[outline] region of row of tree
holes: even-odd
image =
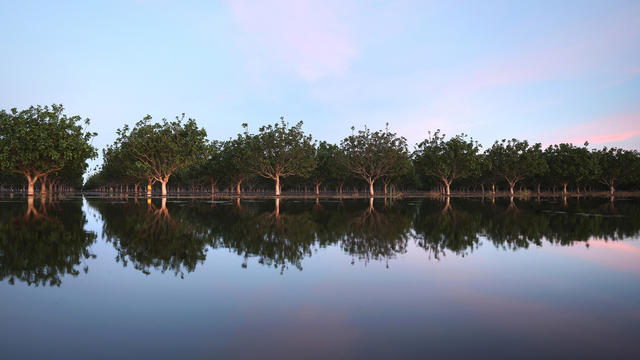
[[[392,133],[388,129],[373,131],[366,127],[344,138],[339,145],[316,141],[302,130],[302,121],[291,127],[282,117],[276,124],[261,127],[257,133],[250,133],[246,124],[242,133],[226,141],[207,141],[205,130],[198,127],[193,119],[184,120],[184,115],[176,120],[153,123],[148,115],[131,130],[126,126],[118,131],[118,139],[104,151],[104,166],[90,178],[85,187],[92,189],[128,188],[133,183],[133,191],[138,192],[140,184],[145,184],[149,193],[155,181],[161,183],[162,196],[167,195],[167,183],[172,176],[176,179],[177,192],[183,186],[195,191],[208,191],[215,194],[216,187],[225,187],[241,195],[243,185],[250,180],[252,189],[266,187],[265,179],[275,184],[275,195],[281,195],[283,181],[289,178],[288,185],[293,189],[310,186],[318,196],[322,185],[341,194],[345,185],[356,186],[358,181],[367,185],[368,195],[375,195],[375,184],[380,183],[386,196],[390,185],[400,185],[406,188],[436,188],[449,196],[455,181],[461,188],[485,191],[485,184],[495,193],[497,185],[506,184],[512,196],[518,185],[532,186],[540,194],[543,186],[548,190],[567,192],[569,184],[579,193],[603,184],[613,196],[617,184],[635,188],[640,178],[640,156],[639,151],[616,148],[588,149],[588,142],[581,146],[564,143],[543,148],[539,143],[533,144],[515,139],[498,141],[482,153],[480,143],[463,134],[448,138],[437,130],[410,152],[405,138]]]
[[[292,126],[282,119],[274,124],[260,127],[257,133],[250,133],[247,124],[243,124],[244,131],[226,141],[208,140],[206,130],[184,114],[172,121],[165,119],[156,123],[148,115],[132,127],[126,126],[117,130],[117,139],[103,151],[103,165],[88,178],[83,188],[104,191],[131,191],[138,193],[142,184],[150,196],[154,184],[159,184],[162,195],[167,196],[170,178],[176,192],[185,187],[195,191],[215,193],[217,188],[231,189],[240,195],[244,189],[261,190],[273,185],[276,195],[281,195],[283,184],[293,190],[312,187],[317,195],[328,189],[341,194],[345,186],[352,189],[364,184],[372,197],[380,187],[387,194],[390,188],[438,190],[449,195],[453,186],[460,190],[484,192],[487,185],[494,194],[497,187],[505,185],[512,196],[518,186],[534,188],[537,193],[560,190],[566,194],[570,185],[576,192],[602,189],[602,184],[613,195],[618,184],[636,190],[640,179],[640,155],[638,151],[615,148],[589,149],[586,142],[583,147],[564,143],[543,149],[541,145],[515,139],[497,141],[483,153],[478,142],[464,134],[448,138],[438,130],[410,151],[405,138],[386,129],[374,131],[366,127],[362,130],[355,130],[338,144],[316,141],[302,130],[302,121]],[[90,141],[96,134],[86,130],[90,120],[64,114],[62,104],[0,112],[0,183],[4,187],[26,185],[28,195],[32,195],[38,182],[42,193],[51,192],[63,185],[79,187],[89,159],[96,157],[97,153]]]

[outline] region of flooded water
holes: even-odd
[[[138,199],[75,197],[47,202],[0,198],[0,348],[4,359],[116,359],[300,358],[581,358],[640,359],[640,201],[621,199],[535,199],[510,201],[506,199],[398,200],[307,200],[215,201],[208,199]]]

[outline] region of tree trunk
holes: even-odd
[[[613,196],[614,196],[615,189],[614,186],[613,181],[610,185],[610,195]]]
[[[241,193],[241,185],[243,181],[244,180],[239,180],[236,185],[236,191],[237,195],[240,195]]]
[[[510,190],[510,196],[513,197],[514,195],[514,189],[515,183],[509,182]]]
[[[342,195],[343,191],[343,187],[344,183],[340,183],[339,186],[339,194]]]
[[[315,187],[315,193],[318,197],[319,193],[319,187],[321,183],[320,182],[316,182]]]
[[[281,195],[280,180],[280,176],[278,175],[276,175],[275,180],[276,180],[275,187],[275,194],[276,196],[280,196]]]
[[[370,186],[369,187],[370,196],[374,196],[374,186],[375,180],[371,179],[368,180]]]
[[[165,176],[161,181],[162,196],[165,197],[167,196],[167,184],[169,180],[169,176]]]
[[[388,192],[388,183],[384,182],[384,193],[386,199]]]
[[[38,179],[37,176],[32,177],[30,174],[26,174],[26,175],[28,182],[28,188],[27,192],[28,196],[34,196],[35,191],[34,190],[34,186]]]
[[[485,192],[484,183],[481,183],[481,189],[483,196]]]
[[[211,182],[211,190],[212,198],[215,194],[215,183],[213,182]]]
[[[540,195],[541,191],[541,185],[539,182],[537,185],[537,194]]]
[[[450,187],[451,181],[446,181],[448,180],[444,178],[442,179],[445,186],[446,195],[449,196],[450,196]]]
[[[45,196],[47,193],[47,185],[48,187],[47,179],[47,175],[43,175],[41,181],[41,186],[40,191],[42,196]]]
[[[135,183],[134,186],[134,192],[137,196],[139,188],[139,183]]]
[[[567,194],[567,187],[568,183],[564,182],[566,183],[563,183],[563,195],[566,196]]]

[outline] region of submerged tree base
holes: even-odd
[[[392,194],[377,193],[372,196],[367,192],[351,193],[353,192],[334,193],[322,192],[317,195],[313,193],[282,193],[276,196],[272,193],[252,192],[244,192],[240,194],[233,192],[223,192],[217,191],[213,194],[206,192],[191,192],[183,191],[179,193],[169,192],[167,196],[156,193],[151,195],[131,192],[107,192],[85,191],[81,194],[90,195],[97,195],[101,197],[112,198],[128,197],[177,198],[185,199],[190,198],[243,199],[273,199],[277,198],[284,199],[324,199],[377,198],[381,199],[410,198],[443,198],[447,197],[456,198],[509,198],[513,197],[517,199],[554,198],[611,198],[611,194],[607,191],[587,192],[576,193],[572,192],[565,194],[561,192],[543,192],[539,193],[533,192],[523,192],[515,191],[513,196],[509,191],[502,191],[494,193],[488,192],[451,192],[450,196],[437,191],[419,191],[397,192]],[[631,198],[640,197],[640,191],[617,191],[614,198]]]

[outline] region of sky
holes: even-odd
[[[242,131],[241,124],[246,122],[253,131],[284,116],[289,123],[304,121],[303,128],[317,139],[337,143],[352,132],[350,127],[380,129],[388,122],[390,130],[407,138],[411,148],[438,128],[449,135],[465,132],[487,147],[496,139],[519,138],[546,145],[561,142],[640,149],[640,1],[426,1],[271,0],[185,1],[118,0],[110,1],[0,1],[0,40],[4,48],[0,58],[0,109],[57,103],[64,104],[68,114],[91,118],[91,129],[99,133],[93,144],[100,148],[114,141],[116,128],[139,121],[148,113],[158,120],[186,113],[207,130],[209,139],[227,139]]]

